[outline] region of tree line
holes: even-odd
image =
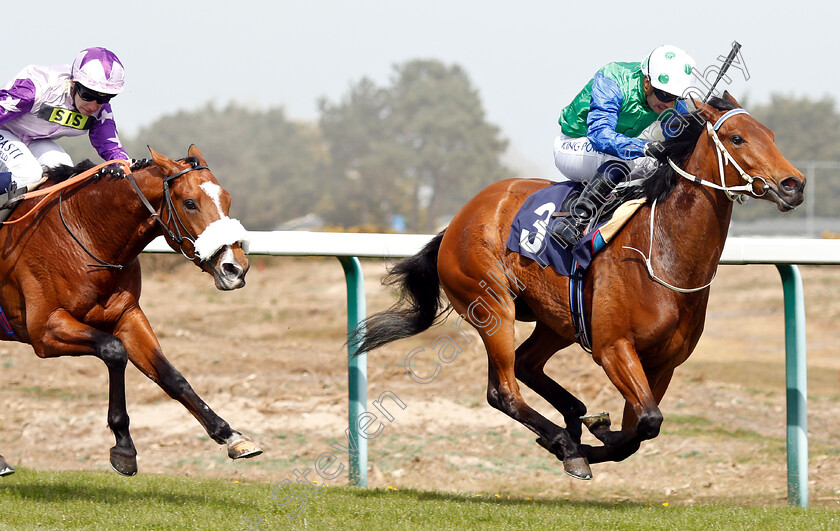
[[[493,182],[517,175],[501,161],[509,143],[498,127],[488,122],[478,93],[463,68],[433,60],[414,60],[394,66],[389,83],[381,87],[366,77],[353,84],[338,102],[320,99],[318,123],[289,120],[282,108],[252,109],[235,102],[221,108],[211,102],[199,108],[165,115],[122,141],[134,158],[148,157],[147,144],[174,159],[184,155],[189,144],[196,144],[233,198],[231,213],[252,230],[272,230],[284,221],[310,214],[318,214],[329,226],[347,230],[388,231],[400,219],[410,232],[435,232],[480,189]],[[831,97],[816,100],[774,94],[768,103],[748,108],[755,117],[776,132],[776,143],[790,161],[840,161],[840,116]],[[829,170],[822,170],[816,215],[833,215],[840,210],[840,180]],[[74,160],[98,159],[84,138],[61,140]],[[734,210],[735,219],[751,219],[769,215],[774,207],[760,200]]]

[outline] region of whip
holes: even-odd
[[[730,52],[723,64],[716,78],[702,102],[706,102],[712,94],[715,87],[722,78],[724,76],[736,57],[741,47],[741,45],[736,41],[734,41]]]

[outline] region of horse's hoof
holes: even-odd
[[[256,457],[264,452],[248,438],[244,436],[240,436],[242,437],[228,444],[228,455],[232,460]]]
[[[610,417],[608,412],[603,412],[601,413],[581,416],[580,419],[587,428],[591,431],[602,426],[610,427],[611,423]]]
[[[116,452],[114,447],[110,452],[110,463],[113,469],[118,473],[124,476],[132,476],[136,475],[138,470],[136,458],[136,455],[124,455]]]
[[[15,472],[15,469],[8,464],[4,458],[0,455],[0,477],[11,475]]]
[[[577,479],[586,480],[590,480],[593,476],[588,462],[585,457],[575,457],[564,459],[564,469],[567,474]]]

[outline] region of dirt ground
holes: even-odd
[[[403,402],[405,410],[392,404],[377,436],[369,440],[369,486],[426,489],[568,499],[654,501],[687,504],[721,500],[784,505],[787,494],[783,301],[780,277],[773,266],[722,266],[713,287],[705,334],[693,356],[677,372],[661,406],[665,419],[661,435],[624,462],[593,465],[594,480],[581,482],[564,475],[561,463],[536,444],[532,433],[486,404],[486,358],[474,331],[463,352],[430,383],[422,385],[406,376],[403,362],[412,348],[425,347],[413,360],[418,371],[433,369],[432,340],[448,329],[446,325],[368,354],[368,397],[370,402],[389,390]],[[275,483],[291,477],[294,471],[313,467],[318,456],[346,443],[347,412],[346,325],[346,290],[341,266],[332,258],[253,257],[246,288],[229,294],[215,291],[210,278],[176,256],[144,256],[144,293],[141,301],[168,357],[216,412],[260,444],[266,453],[248,461],[232,463],[186,411],[130,365],[128,371],[128,405],[141,474],[173,473]],[[107,452],[114,442],[106,425],[107,379],[103,362],[85,358],[39,360],[26,344],[0,343],[0,452],[16,467],[110,471]],[[810,501],[813,506],[840,506],[840,358],[837,340],[840,329],[840,267],[802,267],[806,298],[809,391]],[[622,400],[602,372],[581,349],[573,346],[549,361],[548,372],[586,403],[590,412],[611,411],[614,423],[620,422]],[[385,268],[381,260],[363,261],[369,314],[388,307],[393,295],[379,285]],[[537,410],[560,423],[559,415],[527,389],[524,396]],[[517,341],[526,338],[532,325],[519,326]],[[329,484],[347,485],[346,471]]]

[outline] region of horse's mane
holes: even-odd
[[[95,166],[93,162],[87,159],[74,166],[66,165],[62,164],[54,167],[48,168],[45,172],[50,180],[56,183],[62,182],[78,174],[88,170]]]
[[[90,159],[86,159],[74,166],[66,165],[62,164],[46,169],[45,172],[48,178],[55,183],[61,183],[74,176],[91,169],[96,165]],[[131,167],[132,171],[150,166],[154,163],[148,159],[134,160]]]
[[[662,142],[664,150],[672,161],[681,168],[694,149],[700,135],[705,128],[706,120],[700,116],[699,111],[694,111],[685,115],[674,115],[666,120],[666,127],[670,124],[671,128],[679,128],[679,132],[674,136]],[[676,185],[679,175],[666,163],[661,163],[652,176],[645,181],[643,188],[645,197],[650,201],[655,199],[660,203],[665,200]],[[727,100],[716,97],[712,97],[705,103],[720,111],[735,109],[736,105]]]

